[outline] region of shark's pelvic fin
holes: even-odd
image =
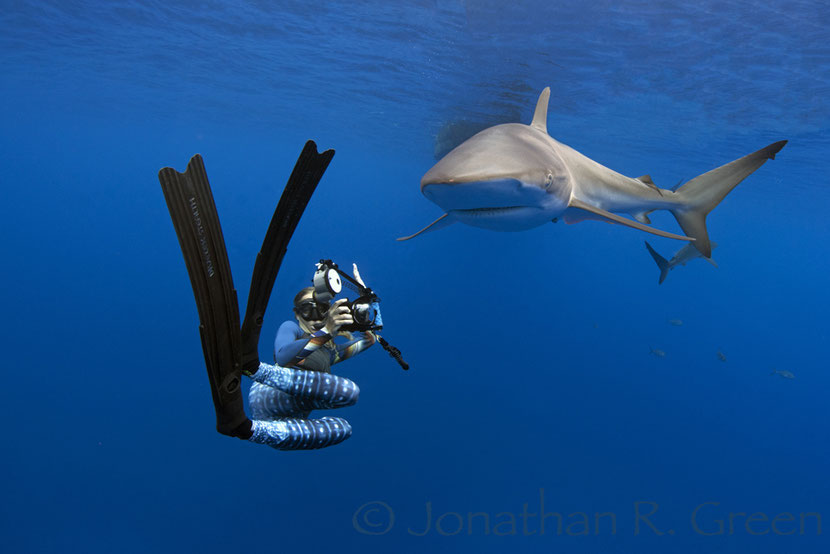
[[[546,87],[541,93],[536,106],[532,122],[530,126],[539,130],[547,134],[547,112],[550,94],[550,88]]]
[[[683,230],[687,235],[696,239],[695,245],[704,257],[710,258],[712,249],[705,221],[708,214],[732,190],[744,179],[764,164],[767,159],[774,159],[776,153],[780,151],[788,141],[784,140],[772,144],[762,149],[696,177],[676,190],[676,194],[680,195],[684,203],[684,207],[671,210]]]
[[[659,236],[680,240],[696,240],[692,237],[679,235],[653,228],[633,220],[626,218],[591,205],[572,197],[569,202],[569,207],[576,208],[590,212],[608,220]]]
[[[397,238],[396,241],[405,241],[427,232],[438,230],[448,226],[455,222],[456,220],[447,216],[450,215],[446,213],[419,231],[411,235]]]
[[[670,269],[669,262],[653,249],[649,243],[645,240],[645,244],[649,252],[654,260],[658,266],[660,270],[660,274],[658,284],[662,284],[664,281]]]

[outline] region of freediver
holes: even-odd
[[[168,166],[160,170],[159,179],[183,255],[197,306],[202,347],[216,414],[216,429],[222,434],[286,450],[323,448],[341,442],[350,436],[352,427],[342,418],[305,419],[309,412],[312,408],[336,408],[355,404],[360,389],[350,380],[331,375],[326,371],[331,365],[356,354],[377,341],[404,369],[409,369],[399,351],[373,332],[382,328],[377,297],[362,281],[355,265],[355,279],[342,275],[361,296],[349,304],[348,315],[344,312],[346,301],[337,301],[326,312],[320,304],[315,315],[304,291],[295,304],[299,321],[306,328],[286,329],[294,338],[283,343],[280,333],[277,338],[279,359],[293,368],[259,362],[258,344],[264,316],[274,283],[293,233],[312,195],[334,154],[334,149],[318,154],[315,142],[309,140],[303,148],[279,201],[255,261],[244,319],[240,326],[240,312],[221,226],[201,155],[194,155],[183,174]],[[241,386],[242,374],[255,379],[254,421],[245,414]],[[341,281],[335,264],[328,259],[320,263],[314,277],[325,276],[327,290],[332,293],[331,283]],[[362,331],[363,337],[340,346],[331,343],[331,337],[348,330]],[[311,300],[322,302],[330,298],[317,295],[316,288]],[[310,333],[306,339],[297,335],[297,330]],[[325,311],[323,326],[315,328]]]
[[[293,311],[297,321],[288,320],[282,323],[276,335],[274,346],[275,367],[261,364],[258,372],[252,376],[255,381],[249,392],[249,404],[254,418],[273,427],[260,442],[279,448],[290,448],[296,441],[313,440],[321,447],[340,443],[351,435],[351,427],[345,419],[337,417],[308,419],[312,410],[338,408],[354,405],[359,395],[359,388],[353,381],[331,374],[331,367],[364,351],[379,339],[371,329],[359,329],[357,338],[344,328],[354,327],[355,321],[347,299],[340,299],[330,304],[317,298],[314,287],[303,288],[295,297]],[[371,305],[375,326],[382,326],[379,303],[375,300]],[[277,429],[288,435],[278,443],[271,443]],[[314,437],[304,437],[298,430],[315,427]],[[364,286],[355,265],[355,279]],[[346,342],[335,343],[336,337],[345,337]]]
[[[314,293],[304,289],[294,303],[300,326],[280,326],[276,342],[277,365],[260,362],[258,348],[265,311],[289,242],[315,189],[334,155],[334,149],[319,153],[313,141],[307,141],[284,189],[255,262],[244,320],[240,326],[239,309],[224,237],[202,157],[198,154],[192,157],[184,174],[166,166],[159,171],[159,180],[181,248],[199,315],[199,330],[216,416],[216,430],[222,434],[284,450],[304,450],[327,447],[343,441],[351,435],[351,427],[346,420],[337,417],[307,418],[311,409],[350,406],[358,400],[359,388],[351,381],[328,373],[332,364],[342,361],[378,342],[403,369],[409,369],[399,350],[375,333],[383,327],[377,296],[365,285],[354,265],[354,279],[343,273],[347,286],[361,295],[355,301],[336,301],[328,310],[324,308],[340,290],[341,281],[337,266],[330,260],[321,260],[314,278]],[[252,390],[254,421],[245,414],[241,385],[242,374],[257,382]],[[359,331],[363,336],[341,345],[335,344],[331,339],[343,331]]]
[[[241,376],[246,375],[270,386],[288,391],[299,399],[311,400],[316,397],[336,398],[340,381],[316,381],[310,371],[292,370],[259,362],[258,344],[265,311],[278,272],[289,242],[307,204],[334,154],[333,149],[318,154],[315,142],[307,141],[280,198],[255,263],[245,316],[241,324],[237,298],[220,222],[202,158],[197,154],[190,161],[184,174],[168,167],[159,170],[159,178],[184,258],[198,310],[201,341],[216,414],[216,429],[222,434],[282,449],[310,449],[328,446],[347,438],[350,429],[334,418],[306,422],[290,420],[276,421],[250,420],[245,413],[241,389]]]

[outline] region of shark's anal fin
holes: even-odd
[[[689,241],[694,239],[690,237],[670,233],[653,228],[635,221],[591,205],[572,197],[569,202],[569,207],[581,209],[602,217],[617,223],[624,225],[662,237]]]
[[[643,224],[649,224],[652,222],[648,216],[649,213],[651,213],[651,209],[647,211],[644,211],[631,214],[634,218],[634,219]]]
[[[396,239],[398,241],[405,241],[427,232],[438,230],[448,226],[455,222],[455,219],[448,217],[449,214],[445,213],[433,222],[414,234]]]

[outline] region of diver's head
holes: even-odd
[[[305,331],[313,333],[323,328],[329,305],[314,300],[314,287],[307,287],[298,292],[294,299],[294,306],[293,310],[301,327],[305,327]]]

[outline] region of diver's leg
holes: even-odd
[[[265,384],[254,382],[251,387],[249,394],[249,405],[251,409],[252,418],[262,420],[272,420],[286,418],[293,418],[306,419],[313,408],[306,406],[304,401],[275,388]]]
[[[357,402],[359,395],[359,387],[351,380],[326,373],[288,368],[270,364],[260,363],[259,369],[252,377],[255,381],[287,393],[296,399],[299,406],[308,409],[329,409],[350,406]]]
[[[268,421],[254,419],[252,427],[252,435],[249,440],[254,443],[268,445],[279,450],[295,450],[318,449],[338,444],[351,436],[352,429],[349,423],[344,419],[336,417],[325,417],[318,419],[299,419],[293,418]]]

